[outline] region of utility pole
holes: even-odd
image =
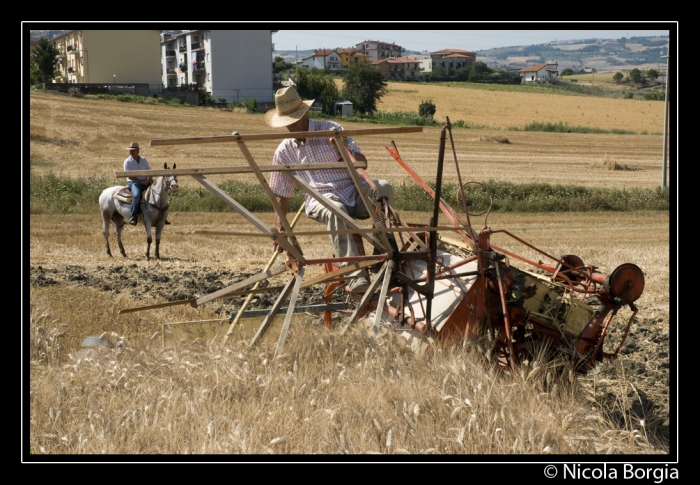
[[[666,84],[665,91],[664,116],[664,124],[663,147],[662,177],[661,187],[666,188],[667,157],[667,147],[668,125],[668,70],[668,60],[667,61],[665,83]],[[668,59],[668,54],[667,56],[659,56]]]

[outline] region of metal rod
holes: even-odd
[[[435,268],[437,248],[437,232],[431,229],[429,244],[429,259],[427,267],[426,284],[430,292],[427,296],[426,315],[426,324],[429,331],[432,329],[431,316],[434,285]],[[430,226],[437,225],[440,208],[442,178],[446,136],[446,132],[451,126],[448,117],[447,122],[441,132],[436,179],[436,184],[433,213],[431,220]]]

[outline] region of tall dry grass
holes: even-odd
[[[108,333],[117,348],[89,353],[55,351],[60,333],[47,310],[35,305],[30,316],[30,334],[33,344],[30,358],[29,447],[32,454],[383,454],[548,454],[657,453],[663,451],[645,434],[645,424],[636,420],[623,430],[589,402],[590,393],[578,386],[568,372],[556,379],[555,369],[537,360],[513,376],[491,369],[479,348],[470,345],[442,348],[418,358],[392,331],[384,335],[374,351],[368,347],[368,333],[359,325],[343,336],[332,335],[308,321],[294,322],[283,354],[273,361],[274,348],[263,345],[252,348],[240,341],[225,347],[201,340],[161,350],[156,333],[130,336]]]
[[[172,348],[162,348],[160,334],[162,323],[220,318],[225,307],[220,302],[195,309],[185,305],[117,316],[119,309],[159,302],[148,295],[134,296],[128,288],[107,291],[75,281],[71,284],[29,288],[30,304],[24,319],[29,330],[29,345],[24,347],[29,376],[28,446],[31,454],[284,454],[454,454],[462,456],[488,454],[652,454],[669,452],[659,421],[635,410],[639,392],[662,400],[664,383],[649,382],[631,374],[632,356],[627,355],[573,381],[567,372],[554,372],[554,363],[540,357],[513,375],[496,372],[488,364],[488,347],[474,343],[440,348],[422,355],[413,353],[395,332],[381,331],[376,349],[370,350],[367,324],[354,325],[346,335],[324,331],[319,315],[294,317],[281,357],[273,361],[277,334],[251,348],[243,341],[184,341]],[[105,257],[98,216],[31,217],[29,263],[49,270],[78,265],[93,271],[106,271],[124,265],[138,272],[170,267],[198,274],[210,267],[261,269],[272,249],[263,239],[205,237],[191,234],[201,228],[248,229],[230,214],[186,214],[176,214],[163,235],[162,261],[145,261],[142,228],[130,230],[124,235],[129,259]],[[645,271],[647,286],[637,305],[653,336],[669,331],[668,213],[626,214],[626,221],[613,214],[494,215],[487,222],[494,229],[505,228],[553,254],[576,254],[607,272],[621,262],[635,262]],[[324,237],[299,241],[309,257],[330,256],[331,245]],[[87,352],[80,344],[88,335],[104,335],[116,346],[113,350]],[[424,222],[426,214],[401,214],[410,222]],[[312,231],[318,225],[302,218],[299,229]],[[512,244],[494,236],[494,242],[515,250]],[[534,259],[539,256],[518,247],[516,251]],[[273,222],[270,214],[260,215],[267,224]]]

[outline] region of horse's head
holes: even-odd
[[[177,192],[179,188],[176,175],[168,175],[164,177],[165,181],[165,186],[168,191],[173,194]],[[167,163],[165,163],[164,166],[165,169],[168,169]],[[172,169],[176,169],[176,164],[173,164]]]

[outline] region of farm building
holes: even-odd
[[[522,83],[536,82],[537,83],[556,83],[558,79],[558,63],[544,63],[521,69],[519,71]]]

